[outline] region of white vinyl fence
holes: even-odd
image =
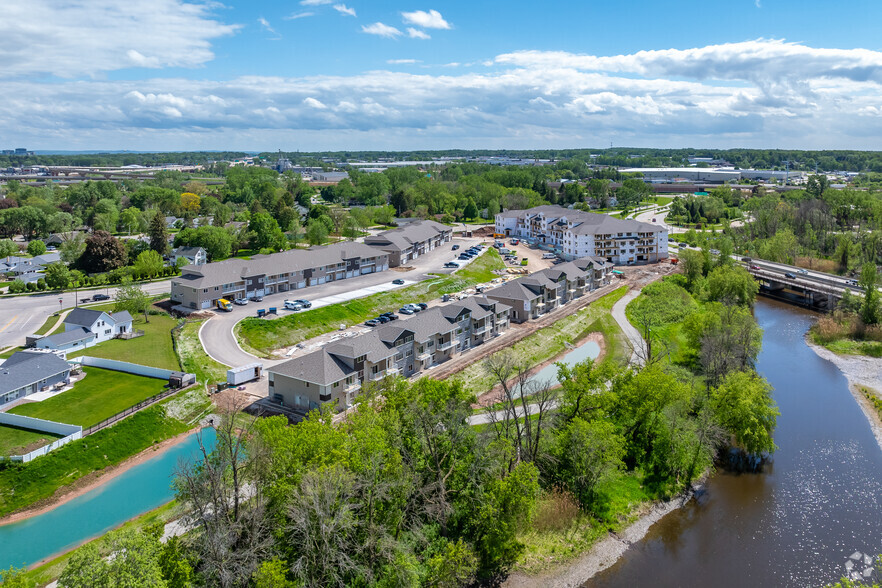
[[[68,443],[82,438],[82,427],[78,426],[7,413],[0,413],[0,425],[6,425],[59,435],[63,435],[63,437],[47,445],[34,450],[24,455],[6,456],[6,459],[13,461],[28,462]]]
[[[70,359],[69,363],[80,364],[84,366],[101,368],[164,380],[168,380],[174,372],[170,370],[142,365],[121,361],[89,356],[82,356],[76,358]]]

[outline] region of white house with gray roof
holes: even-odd
[[[42,351],[25,351],[17,352],[0,364],[0,406],[15,400],[62,383],[69,383],[71,365],[54,353]]]
[[[76,351],[113,338],[132,331],[132,316],[126,311],[111,314],[103,311],[78,307],[71,311],[65,318],[63,322],[65,328],[64,332],[40,338],[34,344],[37,349],[49,349],[63,351]]]
[[[364,243],[388,253],[390,267],[397,267],[417,258],[442,245],[451,241],[453,229],[438,222],[425,220],[408,223],[402,227],[382,232],[376,235],[365,237]]]
[[[321,247],[314,247],[307,250],[295,249],[268,255],[255,255],[250,260],[232,259],[200,265],[188,265],[181,268],[181,275],[171,280],[171,300],[178,304],[180,310],[197,310],[210,308],[221,298],[231,300],[268,295],[387,270],[389,266],[388,256],[386,252],[355,242],[343,242]]]
[[[509,324],[509,307],[497,301],[481,297],[474,297],[441,307],[434,307],[406,319],[385,324],[363,335],[328,345],[321,349],[267,369],[270,399],[291,408],[306,411],[328,402],[336,403],[338,409],[349,406],[364,384],[378,381],[390,375],[411,376],[479,345],[506,330]]]
[[[512,210],[499,213],[495,218],[495,229],[497,233],[520,238],[557,250],[570,259],[592,256],[602,258],[616,264],[651,263],[668,258],[668,232],[661,226],[629,219],[620,219],[607,215],[566,208],[554,205],[546,205],[523,210]]]

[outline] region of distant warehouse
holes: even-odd
[[[737,169],[730,167],[707,168],[689,167],[668,167],[666,168],[626,168],[618,170],[623,173],[641,173],[645,182],[652,183],[671,183],[676,182],[723,183],[732,181],[736,182],[741,180],[758,181],[765,181],[772,180],[781,181],[798,179],[804,176],[804,172],[776,170]]]
[[[269,255],[255,255],[250,260],[232,259],[200,265],[189,265],[182,268],[180,276],[172,279],[171,288],[171,300],[185,310],[195,310],[211,308],[221,298],[232,300],[267,295],[350,278],[360,275],[383,271],[389,268],[388,253],[360,243],[346,242],[322,247],[314,247],[308,250],[296,249]]]
[[[668,258],[668,232],[661,226],[628,219],[619,219],[607,215],[575,210],[553,205],[545,205],[523,210],[512,210],[499,213],[495,218],[496,233],[523,238],[531,242],[559,252],[570,260],[587,256],[599,258],[617,264],[650,263]]]

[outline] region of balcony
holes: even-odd
[[[474,329],[474,335],[478,335],[482,334],[486,332],[490,329],[490,325],[484,324]]]
[[[361,381],[356,379],[353,383],[345,386],[344,391],[347,395],[358,391],[361,387]]]
[[[400,373],[400,369],[396,367],[393,367],[386,370],[386,375],[391,376],[395,375],[399,373]]]
[[[446,341],[439,344],[438,347],[439,350],[444,351],[450,349],[455,346],[458,342],[459,341],[451,340],[450,341]]]
[[[416,357],[420,361],[424,361],[428,360],[432,358],[432,353],[430,352],[423,352]]]

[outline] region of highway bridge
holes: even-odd
[[[760,282],[760,292],[771,297],[783,299],[814,308],[832,310],[846,291],[862,296],[864,291],[853,279],[835,275],[757,259],[739,258],[739,261],[745,264],[749,272]]]

